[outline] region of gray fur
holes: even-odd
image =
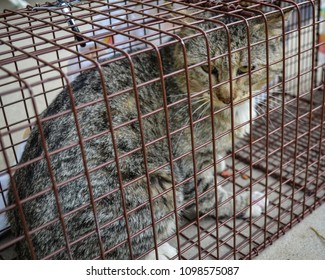
[[[143,135],[141,133],[130,66],[126,57],[113,62],[102,62],[106,87],[109,97],[106,105],[98,69],[85,71],[71,84],[75,107],[97,100],[102,101],[76,110],[82,137],[87,170],[90,175],[90,187],[85,174],[86,170],[74,118],[71,109],[71,102],[67,88],[62,92],[40,117],[46,118],[67,110],[64,115],[47,120],[42,123],[47,145],[47,150],[51,153],[68,145],[72,147],[51,155],[50,162],[56,184],[60,184],[76,176],[77,178],[57,188],[59,202],[56,201],[49,171],[42,146],[38,127],[34,127],[28,141],[21,163],[40,157],[41,159],[18,170],[14,177],[19,196],[23,200],[42,191],[43,193],[23,203],[24,216],[30,231],[50,222],[54,222],[30,234],[37,259],[42,258],[62,248],[60,252],[51,257],[60,260],[69,258],[56,204],[61,204],[61,211],[66,214],[63,218],[73,258],[78,259],[93,259],[101,256],[99,238],[103,244],[104,257],[108,259],[131,259],[128,243],[130,237],[133,257],[137,258],[154,247],[153,229],[152,224],[154,220],[158,243],[175,232],[175,208],[191,201],[187,209],[195,210],[195,186],[193,178],[174,189],[172,180],[166,126],[166,116],[163,107],[162,81],[158,81],[138,88],[141,116],[162,109],[149,117],[142,117]],[[173,163],[175,185],[194,175],[191,135],[191,128],[186,128],[176,134],[177,129],[189,124],[188,100],[175,105],[170,105],[187,96],[185,72],[165,79],[168,106],[168,128],[172,134],[170,146],[174,160],[184,154],[189,154]],[[215,201],[213,145],[209,142],[212,138],[211,117],[195,124],[193,128],[194,147],[207,143],[195,152],[196,172],[210,167],[196,177],[198,195],[207,192],[199,200],[198,210],[202,213],[218,208],[218,216],[233,216],[232,200],[219,209],[218,205],[233,195],[218,187],[217,191],[218,199],[217,206]],[[235,131],[231,130],[231,111],[229,107],[214,115],[216,144],[217,160],[224,156],[227,150],[231,149],[232,143],[249,131],[249,125],[239,127]],[[200,96],[191,98],[193,121],[210,115],[209,75],[199,66],[189,70],[191,95],[206,89]],[[137,85],[160,77],[157,54],[154,50],[132,56]],[[248,74],[233,82],[233,102],[244,101],[234,107],[234,124],[239,125],[248,121],[250,104]],[[164,74],[184,68],[184,60],[180,43],[161,49],[160,54],[163,60]],[[185,41],[189,66],[207,59],[205,40],[200,36]],[[209,33],[209,47],[213,58],[228,51],[225,30]],[[212,86],[229,79],[229,64],[226,56],[211,62],[211,67],[218,69],[218,75],[211,74]],[[245,24],[238,24],[230,28],[232,49],[248,46]],[[213,90],[213,109],[217,111],[227,107],[222,100],[230,99],[229,82]],[[265,42],[252,49],[251,64],[258,68],[266,65]],[[247,49],[232,54],[233,78],[238,76],[238,68],[248,64]],[[264,25],[262,21],[250,22],[251,43],[265,39]],[[9,215],[13,232],[17,237],[24,234],[18,210],[13,210]],[[260,90],[266,82],[266,71],[262,70],[251,75],[253,92]],[[270,63],[281,56],[281,44],[278,38],[269,42]],[[129,186],[123,188],[130,236],[127,233],[117,166],[115,156],[121,157],[118,163],[122,183]],[[26,241],[22,241],[16,246],[20,258],[31,258]],[[236,196],[236,208],[241,209],[250,204],[247,192]],[[157,143],[146,146],[145,155],[150,175],[146,173],[141,136],[146,143],[162,137]],[[270,18],[270,35],[279,34],[277,20]],[[280,70],[280,63],[270,67],[270,81]],[[112,118],[117,155],[114,150],[111,129],[108,122]],[[198,26],[206,30],[217,27],[216,23],[205,23]],[[152,218],[148,192],[149,186],[153,199]],[[180,36],[193,35],[193,30],[183,29]],[[253,210],[253,215],[259,215],[264,207],[256,206]],[[90,204],[91,192],[95,202],[95,212]],[[15,203],[14,194],[11,187],[10,203]],[[240,214],[246,218],[249,214],[249,210]],[[95,216],[99,227],[99,237],[96,229]],[[121,95],[115,93],[125,90]],[[74,212],[78,206],[83,208]],[[85,235],[83,239],[73,242]],[[174,206],[174,192],[176,196]]]

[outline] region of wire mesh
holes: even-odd
[[[251,259],[324,202],[325,183],[324,122],[324,62],[319,51],[324,44],[319,38],[324,24],[320,16],[320,3],[316,1],[119,1],[99,1],[60,1],[14,11],[6,9],[0,16],[0,203],[0,253],[3,258],[128,258],[161,257],[161,251],[167,243],[175,249],[166,254],[172,259]],[[279,14],[281,34],[274,39],[266,28],[266,37],[257,42],[248,40],[245,46],[238,49],[234,48],[229,31],[234,26],[253,26],[256,20],[264,21],[275,12]],[[186,45],[196,37],[207,45],[206,51],[207,61],[222,59],[230,61],[244,51],[249,71],[231,71],[236,66],[217,70],[228,73],[228,78],[215,84],[212,63],[201,60],[193,63]],[[196,116],[196,107],[192,107],[194,97],[207,93],[213,104],[215,88],[222,88],[229,83],[229,100],[219,96],[225,105],[220,108],[210,107],[206,114]],[[283,56],[275,63],[266,58],[266,64],[259,69],[252,68],[255,53],[251,51],[257,45],[267,49],[277,39],[282,46]],[[237,93],[235,85],[242,75],[247,77],[248,96],[244,99],[249,107],[243,122],[236,122],[239,113],[234,109],[244,101],[233,99]],[[231,127],[223,131],[216,127],[201,133],[210,135],[198,140],[195,133],[202,123],[221,116],[229,111]],[[78,83],[87,73],[97,80],[97,98],[87,97],[87,90],[78,102]],[[148,53],[156,59],[156,68],[151,76],[142,79],[135,61]],[[178,69],[165,70],[164,49],[178,48],[184,65]],[[206,90],[192,93],[193,71],[204,66],[209,74]],[[223,53],[216,55],[209,44],[210,35],[221,30],[228,36]],[[68,118],[73,120],[73,136],[68,135],[69,127],[55,127],[61,136],[52,143],[46,134],[50,126]],[[135,100],[124,109],[135,113],[127,119],[118,118],[114,106],[131,93]],[[89,154],[89,149],[101,142],[105,136],[113,151],[108,157]],[[104,116],[105,126],[94,124],[88,131],[82,118],[100,109]],[[222,188],[231,194],[228,198],[204,210],[200,200],[212,196],[218,201],[218,189]],[[115,64],[127,66],[129,77],[128,84],[106,69]],[[183,95],[172,97],[169,88],[175,78],[183,76],[185,91]],[[253,91],[253,79],[258,71],[265,71],[269,82],[259,91]],[[115,178],[111,186],[104,191],[96,189],[97,179],[109,176],[109,172],[114,172]],[[160,100],[155,107],[143,107],[143,96],[148,88],[155,88],[157,96],[150,95],[145,98]],[[173,109],[183,107],[185,122],[176,127],[171,118]],[[225,137],[229,137],[231,151],[224,155],[217,153],[219,143]],[[51,113],[51,107],[63,93],[69,101],[57,112]],[[162,122],[155,125],[164,131],[150,136],[147,123],[157,119]],[[137,131],[136,145],[131,149],[123,132]],[[181,153],[175,152],[175,145],[184,140],[184,134],[188,136],[189,148]],[[136,191],[141,184],[144,191],[138,201],[130,202],[128,198],[129,192]],[[49,251],[37,236],[46,236],[55,241],[55,246]],[[37,172],[32,170],[41,165],[47,177],[46,182],[37,182]],[[211,153],[207,165],[200,165],[200,153],[209,148]],[[282,64],[277,79],[270,79],[272,64]],[[118,208],[114,217],[102,219],[101,211],[112,211],[112,204]],[[186,177],[177,176],[182,172],[182,162],[191,162],[191,168]],[[73,195],[64,198],[67,189],[79,196],[84,196],[80,203],[72,203]],[[71,151],[81,167],[75,172],[73,161],[64,159]],[[88,218],[80,225],[73,225],[72,219],[86,214]],[[234,135],[245,127],[249,133],[236,142]],[[243,194],[247,194],[248,205],[242,208],[237,202]],[[53,207],[55,214],[44,220],[35,222],[35,217],[46,216]],[[232,208],[233,213],[224,217],[220,215],[225,207]],[[35,156],[21,156],[28,149],[38,150]],[[170,206],[168,212],[158,211],[161,202]],[[210,178],[210,185],[200,192],[199,185]],[[129,161],[136,162],[132,167],[139,172],[124,169]],[[62,169],[71,171],[69,175],[60,177],[57,172]],[[162,160],[152,161],[151,154],[162,155]],[[261,215],[252,215],[257,206],[264,211]],[[27,175],[22,182],[15,174],[20,172]],[[289,20],[285,21],[285,11],[292,10]],[[257,191],[264,196],[256,200],[253,195]],[[118,235],[113,229],[121,225],[123,229]],[[217,169],[226,161],[226,170]],[[194,186],[190,194],[185,190],[190,186]],[[133,228],[133,220],[137,220],[138,228]],[[202,13],[212,12],[208,17],[202,17]],[[201,28],[204,23],[211,24],[205,29]],[[180,202],[180,193],[187,198]],[[156,184],[160,185],[159,192],[154,188]],[[187,211],[194,204],[194,212]],[[149,235],[151,240],[141,243]],[[7,198],[10,187],[11,201]],[[7,216],[15,218],[8,221]]]

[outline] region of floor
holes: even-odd
[[[324,204],[303,220],[284,235],[263,251],[254,259],[259,260],[325,260],[325,205]]]
[[[262,251],[255,257],[252,259],[259,260],[325,260],[325,218],[325,205],[323,205],[315,210],[312,214],[308,216],[273,243],[273,244]],[[0,259],[15,259],[16,255],[13,249],[0,252]],[[9,236],[4,239],[0,239],[0,244],[9,241],[10,237]],[[186,256],[190,257],[189,252]],[[192,233],[197,234],[193,230]]]

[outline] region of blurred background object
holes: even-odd
[[[24,8],[28,5],[33,5],[37,3],[44,3],[47,1],[45,0],[27,0],[29,1],[21,0],[0,0],[0,12],[1,12],[5,9],[17,9]]]

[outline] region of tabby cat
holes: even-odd
[[[19,258],[87,259],[100,258],[112,259],[151,258],[167,259],[178,257],[178,251],[166,242],[155,251],[155,239],[158,244],[175,233],[176,224],[175,219],[185,210],[199,214],[210,213],[219,217],[233,215],[233,200],[236,204],[236,215],[243,218],[261,215],[268,203],[262,193],[253,192],[251,202],[249,190],[235,195],[215,186],[215,175],[226,168],[222,159],[235,142],[249,132],[250,118],[256,114],[249,109],[254,107],[251,95],[266,86],[268,65],[269,82],[281,73],[282,45],[281,41],[282,25],[282,16],[276,13],[267,16],[268,36],[268,57],[267,61],[265,22],[262,17],[249,22],[249,27],[237,18],[226,16],[224,21],[228,26],[231,45],[229,49],[226,29],[219,22],[210,19],[217,14],[205,12],[195,15],[196,19],[205,18],[194,25],[195,18],[186,17],[182,22],[194,27],[183,27],[177,36],[185,38],[183,46],[179,41],[160,48],[159,53],[154,50],[130,54],[131,60],[121,56],[112,61],[101,61],[102,68],[83,71],[71,85],[62,91],[41,116],[42,122],[33,128],[20,164],[34,160],[17,170],[9,196],[11,205],[16,203],[15,188],[22,203],[23,217],[16,208],[9,215],[12,231],[17,237],[26,234],[22,226],[23,218],[27,226],[32,247],[25,239],[16,245]],[[207,42],[198,28],[208,31]],[[46,150],[41,140],[41,135],[45,136]],[[248,40],[251,46],[250,57],[247,50]],[[232,50],[230,67],[228,50]],[[211,57],[208,61],[207,43]],[[137,79],[132,80],[132,71]],[[78,108],[73,111],[72,103]],[[163,60],[160,68],[159,57]],[[230,73],[233,81],[229,84]],[[213,123],[210,119],[214,111]],[[231,197],[228,203],[221,204]]]

